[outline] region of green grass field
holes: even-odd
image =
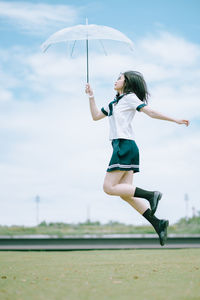
[[[200,299],[200,249],[185,249],[177,250],[160,249],[156,250],[133,250],[91,251],[57,252],[15,252],[7,251],[0,252],[0,300],[34,300],[98,300],[106,299],[125,300],[129,299],[140,300],[160,300],[177,300],[181,299],[190,300]]]

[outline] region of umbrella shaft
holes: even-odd
[[[87,61],[87,83],[89,83],[89,62],[88,49],[88,39],[86,39],[86,47]]]

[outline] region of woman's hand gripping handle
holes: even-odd
[[[102,112],[102,111],[97,108],[94,97],[93,91],[89,83],[87,83],[85,89],[85,93],[88,94],[89,98],[90,106],[90,110],[93,120],[96,121],[101,119],[105,117],[105,116]]]

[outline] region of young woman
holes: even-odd
[[[115,84],[114,88],[117,93],[114,100],[100,110],[97,108],[94,97],[93,91],[89,84],[86,85],[85,92],[89,95],[90,107],[92,118],[96,121],[108,116],[110,125],[110,140],[112,141],[113,153],[108,167],[103,186],[104,192],[110,195],[120,196],[124,200],[127,202],[150,222],[159,236],[160,243],[163,247],[167,238],[167,228],[169,224],[168,220],[155,218],[155,214],[159,201],[162,197],[162,193],[157,191],[147,191],[132,185],[134,173],[139,172],[139,151],[134,139],[134,133],[131,124],[136,111],[143,112],[152,118],[174,122],[178,124],[190,125],[188,120],[181,120],[169,117],[153,110],[147,105],[148,93],[146,83],[141,73],[133,71],[127,71],[120,75]],[[148,201],[151,209],[149,207],[144,198]]]

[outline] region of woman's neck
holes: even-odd
[[[119,90],[118,92],[119,96],[123,94],[123,90]]]

